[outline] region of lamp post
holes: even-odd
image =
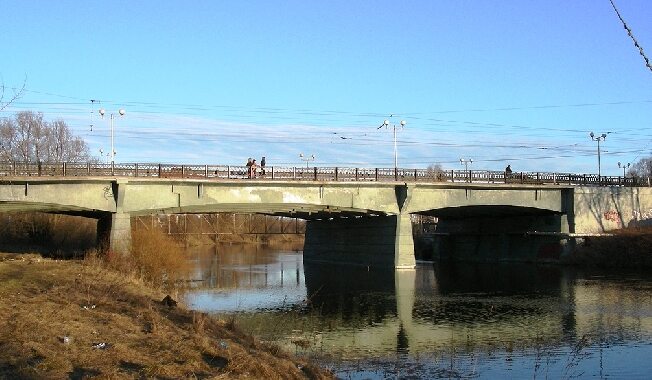
[[[393,123],[393,133],[394,155],[394,164],[395,174],[396,172],[398,167],[397,156],[397,138],[396,140],[397,125]],[[387,119],[386,118],[383,122],[377,129],[379,129],[383,127],[388,127],[390,123],[391,122]],[[407,124],[405,120],[401,120],[400,123],[400,127],[402,128]],[[390,118],[393,117],[393,113],[390,117]]]
[[[618,167],[623,169],[623,178],[627,177],[626,176],[626,169],[630,167],[631,165],[631,163],[623,164],[620,163],[622,162],[618,162]]]
[[[113,165],[116,152],[114,148],[114,113],[110,113],[110,119],[111,141],[111,150],[108,155],[110,157],[110,161]],[[106,112],[103,108],[98,111],[102,118],[103,118]],[[125,110],[123,109],[119,109],[118,112],[119,116],[124,116],[125,112]]]
[[[309,162],[315,160],[315,155],[313,154],[310,156],[304,156],[304,154],[302,153],[300,153],[299,156],[301,160],[306,162],[306,168],[310,167],[309,166]]]
[[[468,171],[468,165],[473,163],[473,159],[468,159],[460,158],[460,161],[461,165],[465,165],[465,171]]]
[[[597,145],[598,163],[598,176],[601,177],[601,170],[600,151],[600,141],[604,141],[608,135],[604,133],[599,136],[597,136],[592,132],[591,131],[589,135],[593,141],[597,141]]]

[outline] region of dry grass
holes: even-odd
[[[80,378],[90,376],[105,378],[253,378],[279,379],[332,378],[330,374],[263,344],[237,330],[237,326],[181,307],[170,308],[159,302],[165,294],[144,286],[138,279],[97,264],[97,257],[86,262],[45,260],[35,256],[5,256],[0,256],[0,331],[0,378]],[[103,348],[97,348],[97,343],[107,343]]]

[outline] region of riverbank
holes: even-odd
[[[88,376],[100,376],[108,378],[211,378],[323,379],[332,378],[331,374],[301,359],[290,356],[274,345],[264,344],[239,330],[233,321],[218,320],[203,313],[193,312],[171,302],[162,302],[166,294],[156,290],[135,279],[113,270],[85,261],[65,261],[44,259],[37,255],[0,254],[0,335],[0,378],[82,378]]]
[[[652,227],[634,227],[610,231],[611,236],[605,236],[589,238],[585,239],[584,244],[579,245],[570,256],[563,261],[564,264],[576,265],[589,267],[627,269],[647,269],[652,268]]]

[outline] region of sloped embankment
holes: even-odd
[[[0,255],[0,378],[80,378],[91,376],[110,378],[259,378],[276,379],[332,378],[331,374],[299,359],[293,358],[272,345],[264,344],[238,330],[234,324],[161,302],[165,294],[160,294],[137,281],[111,270],[77,261],[62,261],[46,260],[34,255],[28,256]]]

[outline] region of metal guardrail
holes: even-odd
[[[394,181],[407,182],[453,182],[527,184],[585,185],[604,186],[620,186],[637,187],[650,186],[650,178],[599,176],[595,174],[556,173],[548,172],[520,172],[508,173],[501,171],[471,170],[447,170],[376,168],[320,167],[282,167],[266,166],[264,173],[258,168],[255,178],[249,178],[247,166],[213,165],[188,165],[145,163],[78,163],[74,162],[48,163],[0,162],[0,177],[14,176],[19,177],[37,176],[42,177],[77,177],[100,176],[143,178],[234,179],[257,179],[316,181],[367,181],[390,182]]]

